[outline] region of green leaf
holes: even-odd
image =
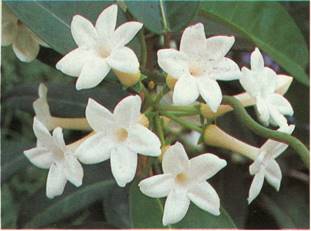
[[[306,71],[308,64],[308,49],[302,33],[295,23],[293,19],[283,7],[278,2],[215,2],[207,1],[200,5],[202,12],[206,14],[206,16],[222,22],[237,31],[256,44],[261,50],[265,52],[301,83],[308,85],[309,80]]]
[[[159,199],[149,198],[141,193],[138,187],[137,182],[133,182],[131,186],[130,191],[130,214],[132,221],[132,228],[165,228],[162,224],[162,218],[164,206],[164,199]],[[221,216],[215,216],[211,214],[200,209],[192,203],[191,204],[186,215],[181,222],[171,225],[167,226],[167,228],[236,228],[236,227],[232,220],[225,210],[221,208]]]
[[[1,190],[1,227],[6,229],[11,228],[16,228],[16,222],[17,218],[16,207],[12,193],[8,185],[4,184],[6,185],[2,185]]]
[[[200,2],[198,1],[183,1],[179,2],[173,1],[165,1],[162,0],[158,1],[144,1],[146,2],[138,1],[126,1],[126,4],[130,12],[137,20],[142,22],[146,28],[155,33],[160,34],[167,32],[176,32],[182,30],[191,20],[196,14],[198,10]]]

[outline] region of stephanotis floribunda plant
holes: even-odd
[[[65,74],[76,78],[74,91],[88,96],[76,104],[83,107],[83,117],[62,117],[54,115],[53,104],[59,103],[49,99],[48,88],[43,83],[39,85],[38,97],[33,103],[34,115],[33,130],[37,140],[36,146],[23,152],[31,163],[40,168],[48,169],[46,185],[46,196],[51,199],[63,194],[67,180],[77,187],[86,187],[82,182],[84,171],[91,165],[100,166],[103,161],[110,175],[111,184],[124,189],[136,188],[140,200],[155,201],[161,206],[161,216],[155,216],[163,226],[171,227],[183,221],[194,208],[209,217],[225,216],[221,193],[215,184],[222,172],[227,170],[226,166],[232,164],[231,154],[240,155],[243,162],[249,165],[249,173],[245,171],[250,188],[248,197],[244,202],[252,203],[259,196],[265,181],[278,191],[282,188],[282,173],[288,170],[280,167],[276,159],[289,147],[299,154],[304,163],[308,164],[308,150],[298,139],[291,135],[295,127],[286,116],[291,117],[294,111],[290,103],[284,96],[293,80],[291,76],[279,74],[265,65],[263,56],[257,47],[251,52],[250,67],[240,67],[230,51],[235,44],[235,37],[231,35],[215,35],[207,37],[202,22],[185,26],[182,32],[170,37],[164,37],[163,42],[149,49],[149,43],[144,43],[146,37],[153,39],[153,32],[143,29],[144,25],[139,18],[132,17],[126,7],[119,8],[116,3],[104,9],[99,15],[94,15],[96,19],[95,23],[77,14],[70,16],[70,31],[76,48],[55,61],[57,70]],[[16,56],[23,61],[31,61],[37,56],[40,44],[46,45],[9,11],[3,11],[6,19],[2,21],[2,42],[6,45],[12,44]],[[221,128],[220,117],[231,111],[235,112],[240,124],[266,140],[260,147],[252,146],[229,134]],[[109,81],[119,87],[115,88],[123,93],[122,97],[100,98],[100,93],[112,89],[102,88]],[[63,130],[79,130],[81,137],[66,145],[63,136]],[[144,42],[136,56],[135,52],[127,46],[139,34],[139,40]],[[117,27],[118,11],[129,17],[130,21],[121,23]],[[233,83],[240,92],[229,96],[223,86],[231,87]],[[254,106],[257,118],[253,118],[245,108]],[[100,90],[99,95],[87,95],[95,88]],[[208,149],[211,147],[219,148],[212,155]],[[148,55],[149,50],[156,49],[155,53]],[[109,80],[105,79],[111,70]],[[170,25],[166,24],[168,31]]]

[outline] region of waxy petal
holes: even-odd
[[[141,28],[142,28],[143,24],[139,22],[126,22],[119,26],[115,31],[113,35],[114,43],[115,48],[123,47],[124,46],[130,42],[135,36]]]
[[[213,69],[209,74],[209,78],[211,78],[217,80],[229,81],[239,79],[241,75],[240,69],[238,65],[232,60],[228,58],[224,57],[213,65]]]
[[[284,97],[281,95],[277,94],[273,94],[269,96],[268,100],[280,113],[284,115],[288,115],[292,116],[294,112],[292,107],[288,100]]]
[[[174,104],[181,105],[187,105],[193,103],[198,98],[199,94],[198,86],[197,85],[196,81],[193,77],[189,76],[179,78],[175,85],[173,95],[173,100]]]
[[[205,41],[208,57],[211,60],[219,60],[223,58],[229,51],[232,47],[235,41],[235,38],[232,36],[214,36],[209,38]]]
[[[222,93],[220,88],[217,82],[214,80],[207,78],[201,78],[197,80],[198,84],[197,83],[199,90],[200,94],[205,101],[214,113],[215,112],[216,112],[222,100]]]
[[[77,187],[78,187],[82,185],[83,173],[83,169],[81,165],[77,159],[71,154],[73,153],[65,153],[65,154],[64,173],[67,179],[73,184]]]
[[[58,127],[53,130],[53,138],[56,145],[60,150],[65,151],[66,147],[66,146],[63,136],[62,128]]]
[[[173,188],[174,184],[174,179],[171,174],[160,174],[162,175],[158,175],[150,177],[141,181],[138,185],[142,193],[148,196],[153,198],[157,198],[166,197]]]
[[[62,194],[67,181],[66,177],[64,173],[63,166],[55,163],[53,163],[50,168],[49,171],[47,179],[46,188],[46,196],[51,199]]]
[[[46,147],[47,148],[51,148],[49,147],[55,148],[55,145],[52,137],[47,128],[35,117],[34,116],[33,129],[34,133],[39,143],[40,143]]]
[[[268,107],[271,118],[273,121],[274,122],[280,127],[286,127],[288,126],[286,118],[278,111],[276,107],[270,104],[269,103]]]
[[[109,64],[111,68],[116,70],[120,72],[129,73],[135,74],[139,72],[139,63],[136,55],[131,49],[126,47],[122,47],[122,48],[115,49],[107,59],[107,63]]]
[[[102,11],[102,12],[98,17],[96,21],[95,27],[99,36],[102,37],[111,37],[114,32],[116,25],[117,20],[118,8],[116,4],[113,4]]]
[[[169,173],[175,175],[179,173],[189,169],[190,163],[189,159],[185,150],[182,144],[178,142],[177,141],[174,145],[170,146],[164,154],[163,153],[162,168],[164,173]]]
[[[258,116],[258,118],[262,124],[263,123],[266,126],[268,126],[269,122],[270,113],[269,108],[265,100],[260,97],[257,97],[256,100],[256,104],[255,108]]]
[[[78,46],[79,47],[88,48],[92,48],[95,46],[97,37],[97,33],[94,27],[90,21],[79,15],[75,15],[72,20],[71,25],[71,31],[73,38]]]
[[[264,61],[263,57],[258,48],[254,48],[256,49],[251,53],[251,67],[252,71],[261,71],[264,67]]]
[[[264,180],[265,173],[264,169],[261,169],[254,177],[250,187],[248,199],[248,204],[250,204],[259,194],[262,188]]]
[[[43,169],[47,169],[50,168],[51,164],[53,163],[54,159],[53,153],[49,151],[45,148],[41,147],[37,147],[35,148],[34,148],[24,151],[25,156],[28,158],[31,163],[38,167]]]
[[[282,173],[280,167],[276,161],[274,160],[270,160],[267,164],[265,168],[265,177],[271,186],[272,185],[278,192],[280,187],[282,177]]]
[[[241,70],[240,83],[247,93],[254,97],[256,97],[260,95],[260,86],[257,82],[257,78],[255,77],[253,72],[247,68],[243,66]]]

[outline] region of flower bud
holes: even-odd
[[[127,73],[118,71],[114,69],[113,71],[114,73],[122,84],[123,85],[126,87],[130,87],[134,85],[139,81],[141,73],[139,71],[136,73],[135,74],[131,73]]]
[[[177,81],[177,79],[169,75],[167,75],[166,79],[166,83],[170,90],[173,90],[175,85]]]
[[[171,145],[165,145],[161,147],[161,153],[159,157],[159,159],[161,162],[165,153]]]
[[[231,109],[233,108],[228,105],[220,105],[217,111],[218,112],[213,112],[210,107],[206,104],[204,103],[200,103],[200,111],[201,115],[205,118],[215,118],[227,112],[233,110]]]

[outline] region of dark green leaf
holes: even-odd
[[[9,228],[16,228],[16,222],[17,218],[16,209],[16,204],[15,204],[13,196],[10,189],[8,185],[2,185],[1,188],[1,227],[4,228],[8,229]]]
[[[160,34],[167,32],[174,32],[179,31],[185,27],[197,13],[199,6],[199,1],[183,1],[179,2],[175,1],[165,1],[161,0],[159,1],[144,1],[146,2],[138,1],[127,1],[126,3],[129,11],[137,20],[142,22],[146,28],[155,33]]]
[[[306,69],[308,65],[308,49],[304,37],[292,18],[284,8],[278,2],[216,2],[206,1],[201,5],[201,9],[206,15],[212,19],[219,20],[242,34],[253,42],[262,50],[270,56],[295,78],[302,83],[307,84],[309,81],[306,73]]]

